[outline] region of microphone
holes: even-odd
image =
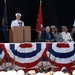
[[[19,26],[22,26],[22,21],[20,21],[18,22]]]

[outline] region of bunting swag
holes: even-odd
[[[8,54],[9,59],[13,66],[15,64],[15,66],[27,68],[33,68],[39,65],[37,64],[41,62],[41,61],[43,62],[48,62],[53,65],[56,69],[56,70],[60,70],[63,66],[67,67],[70,72],[71,70],[75,69],[74,63],[75,61],[75,44],[71,43],[68,44],[64,43],[23,43],[19,44],[21,43],[12,44],[8,43],[10,44],[6,43],[8,44],[0,44],[0,59],[2,59],[2,63],[6,64],[5,63],[6,57]],[[42,61],[43,58],[47,59],[44,61]],[[46,64],[42,63],[45,65],[47,65],[47,63]],[[15,60],[15,63],[14,62]]]

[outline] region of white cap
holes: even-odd
[[[37,75],[47,75],[44,73],[36,73],[38,74],[34,74]]]
[[[22,70],[18,70],[17,73],[17,75],[25,75],[25,72]]]
[[[28,71],[28,74],[35,74],[36,73],[35,70],[32,70]]]
[[[53,26],[52,24],[51,28],[55,28],[54,24]]]
[[[0,71],[0,75],[7,75],[7,72],[3,71]]]
[[[19,13],[16,13],[15,16],[21,16],[19,17],[23,16]]]
[[[63,72],[59,71],[58,71],[53,74],[54,75],[65,75]]]
[[[72,75],[75,75],[75,70],[73,70]]]
[[[17,75],[17,72],[14,70],[9,70],[8,72],[7,70],[7,75]]]

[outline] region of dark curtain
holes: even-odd
[[[43,7],[43,20],[44,26],[59,25],[58,24],[58,18],[56,10],[55,1],[56,0],[44,0],[42,1]]]
[[[4,0],[0,0],[0,42],[3,42],[3,37],[1,29],[2,25],[2,21],[3,15],[4,4]]]
[[[59,27],[60,29],[62,25],[64,25],[68,27],[70,30],[72,28],[74,20],[75,14],[75,0],[43,0],[43,18],[44,26],[50,25],[48,26],[54,25]]]
[[[20,14],[21,12],[22,16],[21,21],[22,19],[25,23],[25,26],[31,26],[32,30],[31,33],[32,31],[32,41],[34,41],[36,37],[37,34],[35,29],[36,27],[37,13],[38,15],[39,6],[40,0],[7,0],[7,13],[8,23],[8,27],[10,30],[11,21],[14,20],[15,20],[15,13],[19,12]]]

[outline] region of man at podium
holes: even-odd
[[[16,26],[24,26],[24,22],[20,20],[20,19],[22,15],[20,13],[16,13],[15,16],[16,16],[16,20],[13,20],[11,24],[11,27]]]

